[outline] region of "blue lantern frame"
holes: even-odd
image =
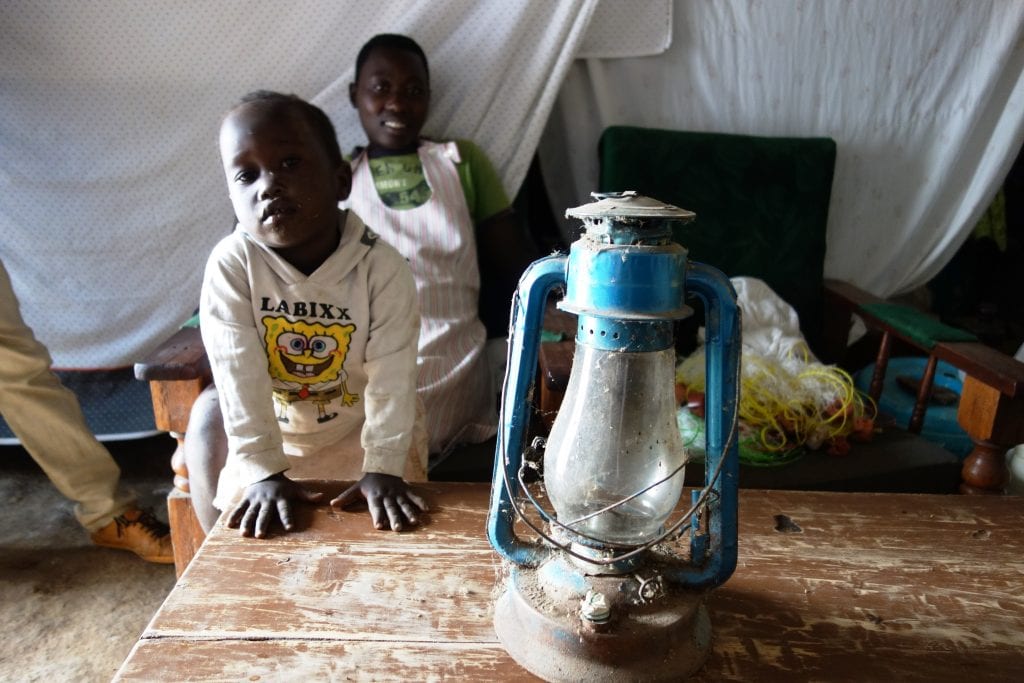
[[[526,398],[536,372],[544,309],[551,290],[564,285],[567,294],[560,307],[579,315],[577,342],[608,350],[647,351],[668,348],[672,343],[672,321],[685,316],[689,309],[683,304],[686,289],[702,299],[706,312],[706,433],[705,489],[692,492],[692,508],[702,510],[690,518],[690,563],[664,571],[666,580],[695,589],[710,589],[726,581],[735,570],[737,555],[738,481],[738,445],[734,437],[738,399],[740,322],[735,292],[725,275],[711,266],[687,261],[685,248],[673,243],[644,246],[627,237],[624,242],[599,244],[585,238],[572,244],[569,255],[553,255],[534,262],[523,274],[512,305],[508,362],[503,392],[487,533],[492,546],[507,560],[520,566],[536,567],[557,548],[519,538],[512,527],[520,513],[512,499],[512,485],[521,469],[530,413]],[[707,518],[707,534],[700,530],[700,516]]]

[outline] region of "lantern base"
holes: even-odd
[[[701,668],[710,650],[711,629],[703,594],[664,584],[655,573],[641,571],[625,576],[587,576],[561,559],[553,559],[536,569],[512,566],[506,587],[495,606],[494,627],[500,641],[512,658],[530,673],[552,682],[569,681],[619,682],[624,680],[681,681]],[[582,616],[581,605],[591,593],[601,593],[608,608],[605,621],[599,608],[596,621]]]

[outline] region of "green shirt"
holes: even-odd
[[[473,224],[478,224],[508,208],[510,203],[499,178],[490,161],[480,148],[468,140],[455,140],[462,160],[455,164]],[[425,180],[419,154],[413,153],[367,159],[379,198],[388,207],[397,210],[408,210],[422,205],[431,197],[431,191]]]

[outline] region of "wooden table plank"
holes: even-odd
[[[714,652],[705,670],[724,680],[846,680],[1013,681],[1024,669],[1024,601],[1020,587],[1024,578],[1024,503],[1021,499],[918,495],[801,493],[780,491],[741,492],[740,557],[735,576],[710,596],[709,605],[715,637]],[[782,515],[800,531],[778,533],[776,515]]]
[[[417,530],[399,534],[373,529],[366,511],[338,511],[325,506],[301,507],[297,521],[302,531],[267,539],[239,539],[238,532],[218,527],[201,547],[201,562],[193,561],[176,586],[174,600],[168,600],[148,627],[143,637],[192,636],[204,638],[256,637],[329,638],[439,642],[495,640],[489,614],[491,594],[502,563],[486,539],[487,488],[476,485],[455,484],[442,487],[427,485],[419,487],[433,503],[426,523]],[[331,496],[342,489],[340,485],[320,484]]]
[[[499,644],[393,644],[383,647],[378,643],[331,641],[297,642],[293,640],[241,641],[160,641],[142,640],[135,648],[115,680],[147,683],[161,681],[293,681],[300,683],[311,681],[500,681],[504,683],[534,682],[538,679],[514,664]]]
[[[714,637],[711,658],[695,680],[940,681],[1003,681],[1016,679],[1024,669],[1024,500],[1018,498],[880,494],[854,494],[743,490],[740,494],[739,561],[735,576],[708,597]],[[533,680],[503,653],[492,629],[493,600],[502,568],[484,533],[489,489],[480,484],[432,484],[424,487],[436,506],[425,528],[399,535],[372,530],[365,513],[334,512],[325,507],[303,509],[304,531],[266,540],[241,539],[231,530],[216,528],[118,673],[119,680],[339,680]]]

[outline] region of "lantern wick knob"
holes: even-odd
[[[580,614],[583,619],[593,623],[606,623],[610,618],[611,614],[611,610],[606,597],[603,593],[591,590],[588,590],[583,600],[581,599]]]

